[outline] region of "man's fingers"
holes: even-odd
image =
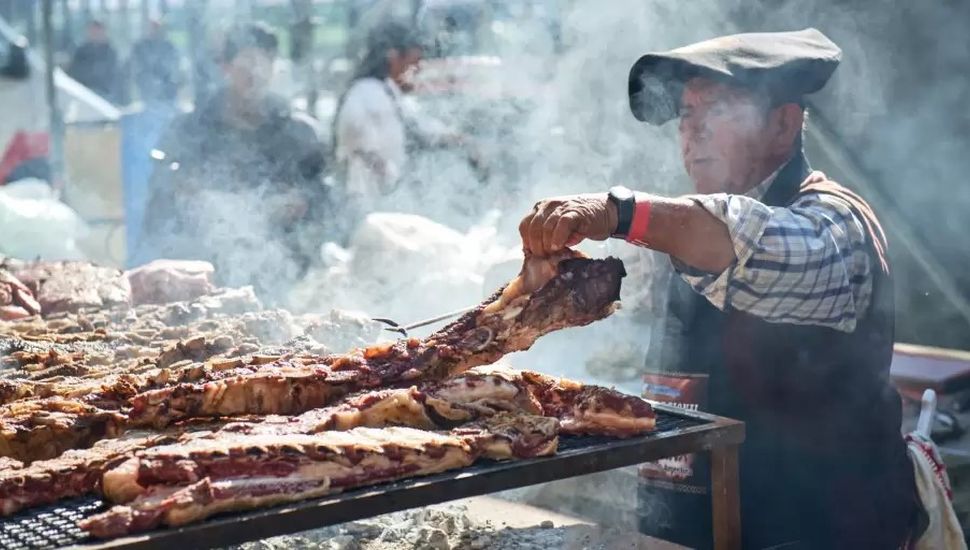
[[[520,237],[522,241],[524,250],[528,252],[532,252],[529,239],[529,230],[532,220],[536,216],[538,209],[538,204],[536,207],[520,221],[519,228]]]
[[[553,253],[575,244],[582,240],[582,235],[576,235],[580,224],[580,216],[574,212],[566,212],[550,221],[550,226],[546,234],[548,239],[544,242],[547,253]]]
[[[550,254],[552,250],[552,244],[551,240],[553,231],[561,216],[561,209],[555,209],[544,221],[541,232],[542,243],[541,248],[543,256]]]
[[[541,211],[533,216],[528,231],[527,249],[535,254],[544,255],[543,240],[543,235],[544,227],[547,216],[544,211]]]
[[[524,250],[537,254],[544,254],[543,241],[543,227],[547,219],[556,211],[557,203],[553,201],[544,201],[537,204],[532,215],[528,220],[527,227],[522,232]]]

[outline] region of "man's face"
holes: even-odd
[[[147,29],[145,33],[148,38],[156,39],[164,37],[165,33],[165,29],[163,25],[160,21],[150,21]]]
[[[267,95],[272,76],[274,57],[270,52],[257,48],[245,48],[238,52],[234,58],[223,66],[229,87],[234,96],[240,99],[255,100],[261,99]]]
[[[97,24],[92,24],[87,27],[86,31],[87,41],[94,43],[104,43],[108,41],[107,32],[104,26]]]
[[[706,194],[722,192],[742,193],[760,183],[760,179],[771,173],[764,174],[765,166],[775,150],[768,114],[764,104],[750,92],[705,78],[693,78],[686,83],[683,93],[679,128],[681,148],[685,169],[692,180],[698,193]]]
[[[422,50],[419,48],[411,48],[404,51],[403,53],[398,50],[391,50],[388,54],[389,74],[402,91],[409,92],[414,89],[415,79],[422,56]]]

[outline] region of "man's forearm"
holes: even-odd
[[[692,267],[706,272],[719,273],[736,261],[734,245],[727,226],[690,198],[669,198],[637,193],[638,207],[631,226],[633,230],[628,239],[636,243],[667,254]],[[520,221],[519,230],[526,253],[548,256],[585,239],[604,240],[616,234],[618,223],[617,207],[606,192],[548,198],[537,203],[531,212]]]
[[[642,241],[649,248],[665,253],[694,268],[711,273],[720,273],[736,261],[733,243],[728,230],[724,223],[716,218],[694,201],[686,197],[674,198],[637,194],[638,201],[650,201],[650,216],[648,230]]]

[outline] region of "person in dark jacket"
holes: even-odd
[[[900,432],[901,402],[889,379],[893,340],[894,302],[885,238],[875,215],[861,197],[810,168],[802,150],[805,95],[822,88],[840,61],[841,50],[819,31],[810,28],[799,32],[746,34],[722,37],[666,52],[646,54],[632,68],[629,81],[630,104],[636,118],[658,125],[678,116],[682,161],[699,194],[674,199],[615,187],[608,193],[569,196],[540,201],[519,226],[526,254],[547,255],[585,239],[619,238],[669,255],[678,274],[669,297],[667,336],[674,345],[664,350],[660,385],[671,388],[685,387],[678,378],[705,376],[709,398],[703,409],[745,421],[747,437],[740,450],[740,489],[743,548],[898,548],[913,536],[920,513],[913,473]],[[648,518],[645,531],[694,547],[711,547],[709,488],[702,483],[682,491],[682,479],[668,479],[650,496],[672,515]]]
[[[159,20],[151,20],[145,36],[134,44],[129,62],[132,79],[143,102],[170,101],[175,97],[182,80],[179,53],[174,44],[167,38],[164,25]]]
[[[322,240],[315,220],[325,199],[322,179],[324,152],[315,128],[309,121],[294,114],[284,100],[268,92],[278,42],[276,36],[265,25],[249,24],[228,32],[221,58],[227,84],[208,102],[174,121],[152,154],[158,161],[152,177],[142,236],[135,264],[158,258],[201,259],[214,263],[218,283],[236,286],[252,284],[263,297],[272,301],[281,297],[288,284],[303,275]]]
[[[75,50],[67,70],[68,74],[79,82],[109,101],[117,102],[119,98],[120,80],[119,60],[117,52],[110,43],[104,23],[97,20],[93,20],[88,23],[86,31],[86,40]]]

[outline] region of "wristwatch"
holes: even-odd
[[[612,235],[614,237],[618,237],[625,238],[629,233],[633,218],[636,204],[634,191],[622,186],[613,186],[608,193],[608,199],[616,206],[618,223]]]

